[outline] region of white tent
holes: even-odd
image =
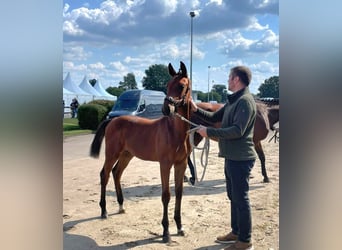
[[[63,100],[65,104],[65,106],[69,106],[69,105],[74,97],[76,96],[76,94],[68,90],[63,87]]]
[[[85,75],[80,85],[79,86],[81,89],[91,95],[92,95],[92,99],[94,100],[95,99],[101,99],[102,94],[101,94],[86,80],[86,76]]]
[[[63,88],[74,93],[75,95],[74,97],[77,99],[80,104],[86,103],[92,100],[92,95],[89,94],[80,88],[79,86],[72,82],[70,75],[69,71],[66,77],[63,82]],[[71,103],[66,103],[66,105],[69,104]]]
[[[98,81],[100,80],[97,80],[94,86],[94,87],[97,91],[98,92],[101,94],[103,99],[108,100],[116,101],[117,99],[117,97],[108,93],[102,86],[100,82]]]
[[[76,94],[72,92],[63,87],[63,96],[64,94],[67,95],[74,95]]]

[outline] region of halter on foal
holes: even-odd
[[[162,192],[163,214],[162,222],[163,228],[163,242],[170,242],[171,240],[169,231],[168,206],[170,199],[170,191],[169,180],[171,167],[174,166],[175,194],[176,198],[174,214],[174,219],[177,225],[178,235],[184,236],[181,220],[181,204],[183,189],[183,179],[187,164],[187,158],[191,151],[191,147],[188,138],[187,132],[189,125],[177,117],[172,115],[174,111],[189,119],[189,109],[188,101],[190,97],[190,82],[187,76],[187,71],[183,62],[180,62],[180,69],[177,74],[171,64],[168,65],[169,73],[172,77],[167,86],[167,96],[164,101],[163,108],[164,117],[152,120],[133,116],[123,116],[110,120],[106,120],[100,124],[91,146],[91,156],[98,158],[103,138],[105,136],[105,161],[100,174],[101,180],[101,196],[100,205],[102,218],[107,218],[106,201],[106,187],[111,171],[113,175],[119,208],[120,213],[124,212],[123,203],[124,200],[122,192],[120,180],[123,172],[132,158],[135,156],[143,160],[154,161],[159,161],[160,165]]]

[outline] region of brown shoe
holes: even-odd
[[[217,237],[216,242],[221,243],[233,243],[238,240],[238,236],[234,234],[231,232],[226,235]]]
[[[223,249],[226,250],[254,250],[254,248],[252,244],[252,243],[243,242],[239,241],[238,241],[226,248]]]

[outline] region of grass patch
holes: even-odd
[[[91,130],[72,130],[70,131],[63,131],[63,136],[71,136],[80,135],[84,135],[93,133],[93,131]]]
[[[63,121],[63,136],[70,136],[88,134],[90,134],[94,131],[90,130],[86,130],[80,129],[77,118],[64,118]]]

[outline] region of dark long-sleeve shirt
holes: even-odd
[[[211,112],[198,108],[197,113],[205,119],[212,122],[217,122],[222,121],[221,128],[207,127],[207,133],[208,137],[214,137],[219,139],[219,156],[232,160],[251,160],[256,158],[253,140],[254,126],[256,115],[256,105],[253,97],[250,93],[248,87],[247,87],[239,91],[228,96],[228,101],[222,108],[215,112]]]

